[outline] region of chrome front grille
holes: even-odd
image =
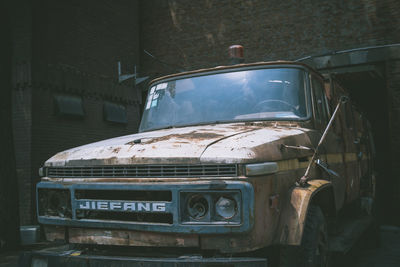
[[[80,167],[48,167],[46,173],[48,177],[57,178],[57,177],[66,178],[87,178],[94,177],[92,178],[111,177],[119,178],[150,177],[201,177],[210,176],[214,177],[231,176],[237,176],[237,164],[211,164],[209,165],[129,165],[123,166],[119,165],[113,166],[102,166]]]

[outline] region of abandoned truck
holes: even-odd
[[[37,215],[48,241],[63,240],[67,244],[74,244],[75,252],[70,254],[64,252],[53,258],[55,250],[32,254],[32,261],[46,261],[46,264],[73,265],[80,259],[91,260],[93,266],[109,261],[115,265],[128,263],[134,266],[266,266],[275,263],[281,266],[327,266],[330,251],[338,251],[350,244],[348,236],[362,231],[369,222],[374,198],[373,145],[368,122],[352,104],[343,88],[333,77],[323,77],[308,66],[297,62],[279,61],[217,67],[181,73],[156,79],[150,83],[139,133],[115,138],[86,145],[58,153],[44,163],[41,180],[37,187]]]

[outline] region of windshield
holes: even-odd
[[[304,71],[296,68],[269,68],[237,71],[205,75],[201,76],[184,78],[156,84],[150,88],[141,124],[140,131],[178,126],[222,122],[253,120],[296,120],[308,117],[307,100],[305,90]]]

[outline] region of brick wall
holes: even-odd
[[[36,0],[34,7],[34,22],[33,26],[34,32],[34,51],[35,63],[44,62],[48,64],[69,66],[85,73],[92,73],[115,78],[117,74],[117,61],[122,61],[124,69],[128,68],[129,71],[133,71],[133,65],[138,64],[139,58],[139,30],[137,10],[138,0],[121,0],[117,1],[99,0],[87,0],[83,1],[77,0],[66,1]]]
[[[296,59],[307,55],[323,53],[330,51],[383,44],[400,43],[400,1],[394,0],[384,0],[380,1],[370,0],[351,0],[347,1],[337,0],[310,1],[244,0],[220,1],[216,0],[196,1],[172,0],[167,1],[155,0],[149,0],[140,2],[141,16],[141,47],[151,52],[162,60],[189,69],[227,64],[227,46],[234,44],[241,44],[245,46],[245,52],[246,62],[283,59]],[[147,56],[142,54],[141,66],[144,71],[153,75],[169,73],[175,71],[164,67]]]
[[[134,87],[132,79],[121,84],[117,83],[117,61],[121,61],[123,72],[133,73],[134,68],[139,62],[139,48],[138,1],[125,0],[117,1],[96,0],[80,1],[75,0],[65,1],[36,0],[31,2],[27,0],[17,0],[21,3],[16,8],[14,45],[16,49],[13,58],[16,66],[13,72],[14,80],[13,120],[20,196],[21,225],[35,223],[35,184],[39,181],[38,170],[48,158],[60,151],[99,140],[137,132],[140,116],[141,92]],[[85,115],[79,119],[58,116],[54,109],[54,97],[59,94],[81,96]],[[118,124],[105,121],[103,117],[103,104],[106,100],[126,106],[128,124]]]
[[[133,80],[118,85],[117,78],[117,60],[122,62],[123,71],[133,73],[134,65],[139,63],[139,55],[137,1],[128,0],[112,2],[103,0],[99,1],[72,1],[62,2],[42,0],[40,6],[35,6],[33,45],[34,49],[33,86],[32,100],[33,104],[32,137],[32,161],[31,176],[34,184],[39,181],[37,170],[49,157],[63,150],[92,142],[113,137],[137,132],[140,116],[139,108],[141,103],[141,94],[133,85]],[[71,118],[59,116],[54,111],[54,98],[56,94],[81,96],[85,115],[81,118]],[[106,122],[103,117],[103,104],[106,100],[126,106],[128,120],[128,124],[118,124]],[[32,192],[32,202],[36,195]]]
[[[31,88],[15,88],[13,91],[13,115],[14,147],[15,151],[17,174],[19,187],[20,223],[23,225],[29,224],[31,219],[30,212],[32,204],[31,201],[31,194],[32,182],[30,178],[31,176],[31,123],[32,119],[31,108]]]
[[[31,223],[31,209],[32,205],[31,198],[31,194],[32,182],[30,178],[31,170],[31,126],[32,122],[31,73],[32,45],[32,19],[31,8],[29,0],[15,0],[12,11],[13,33],[12,79],[13,90],[12,95],[12,117],[14,144],[17,173],[19,197],[19,204],[20,224],[25,225]]]
[[[53,67],[39,69],[38,73],[33,73],[37,80],[33,84],[33,100],[34,104],[32,138],[33,138],[32,150],[35,155],[34,160],[39,168],[43,162],[55,153],[65,149],[111,137],[137,132],[138,126],[140,119],[140,109],[139,111],[141,97],[137,90],[131,86],[121,85],[109,80],[109,79],[74,71],[67,69],[60,69]],[[84,115],[77,118],[61,116],[56,113],[55,108],[55,95],[79,96],[82,100]],[[118,124],[110,122],[104,120],[103,111],[103,105],[104,101],[109,101],[120,104],[126,107],[128,121],[127,124]]]
[[[139,119],[139,114],[138,105],[135,103],[114,102],[124,104],[127,108],[128,120],[128,124],[116,124],[103,120],[103,102],[109,99],[96,95],[83,95],[82,99],[85,115],[81,118],[72,118],[60,116],[55,113],[54,106],[54,96],[58,94],[71,95],[68,92],[51,90],[47,88],[35,88],[33,94],[33,98],[35,102],[34,122],[32,130],[32,167],[33,165],[32,174],[34,182],[38,182],[37,170],[46,160],[56,153],[66,149],[112,137],[135,133],[137,132]]]

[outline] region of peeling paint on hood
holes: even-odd
[[[289,136],[305,135],[306,129],[291,127],[269,127],[261,125],[246,125],[242,123],[234,124],[221,124],[167,129],[124,136],[110,139],[74,148],[58,153],[45,162],[45,166],[77,166],[135,164],[191,164],[216,162],[234,163],[253,160],[259,157],[257,148]]]

